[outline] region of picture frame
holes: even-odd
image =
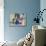
[[[26,14],[22,13],[11,13],[9,19],[9,26],[12,27],[22,27],[26,26],[27,22],[26,18],[27,20]]]

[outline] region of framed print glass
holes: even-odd
[[[13,13],[15,14],[11,14],[9,18],[10,22],[9,20],[9,24],[12,28],[13,25],[13,27],[18,26],[26,26],[26,15],[23,13]]]

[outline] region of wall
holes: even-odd
[[[4,7],[3,3],[3,0],[0,0],[0,42],[4,41],[4,10],[3,5]]]
[[[35,16],[36,17],[38,15],[34,14],[40,10],[40,0],[4,0],[4,39],[8,41],[17,41],[21,38],[25,36],[30,30],[31,32],[32,25],[34,24],[33,20]],[[23,13],[24,12],[26,14],[27,18],[27,26],[23,27],[9,27],[9,22],[8,24],[9,20],[9,14],[12,12],[19,12]]]
[[[46,0],[40,0],[40,7],[41,11],[44,9],[46,9]],[[42,16],[44,20],[43,19],[43,23],[41,20],[40,25],[41,25],[46,27],[46,19],[45,21],[46,17],[46,11],[44,11]]]

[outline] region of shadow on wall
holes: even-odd
[[[32,22],[33,20],[37,15],[33,12],[36,11],[34,12],[39,11],[34,9],[40,9],[40,0],[15,0],[13,4],[12,2],[14,1],[12,0],[13,1],[9,0],[5,0],[4,6],[5,4],[4,12],[4,16],[5,14],[4,19],[4,38],[6,42],[6,40],[9,41],[17,41],[21,38],[25,36],[32,28]],[[8,24],[9,20],[9,16],[12,11],[14,13],[20,11],[22,12],[20,13],[25,13],[27,17],[27,26],[25,27],[11,27],[10,29],[9,24],[9,22]],[[10,32],[10,30],[11,30],[11,31]]]

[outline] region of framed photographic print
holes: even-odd
[[[23,13],[14,13],[16,14],[11,14],[9,19],[10,21],[9,20],[9,24],[11,27],[20,26],[26,26],[26,15]]]

